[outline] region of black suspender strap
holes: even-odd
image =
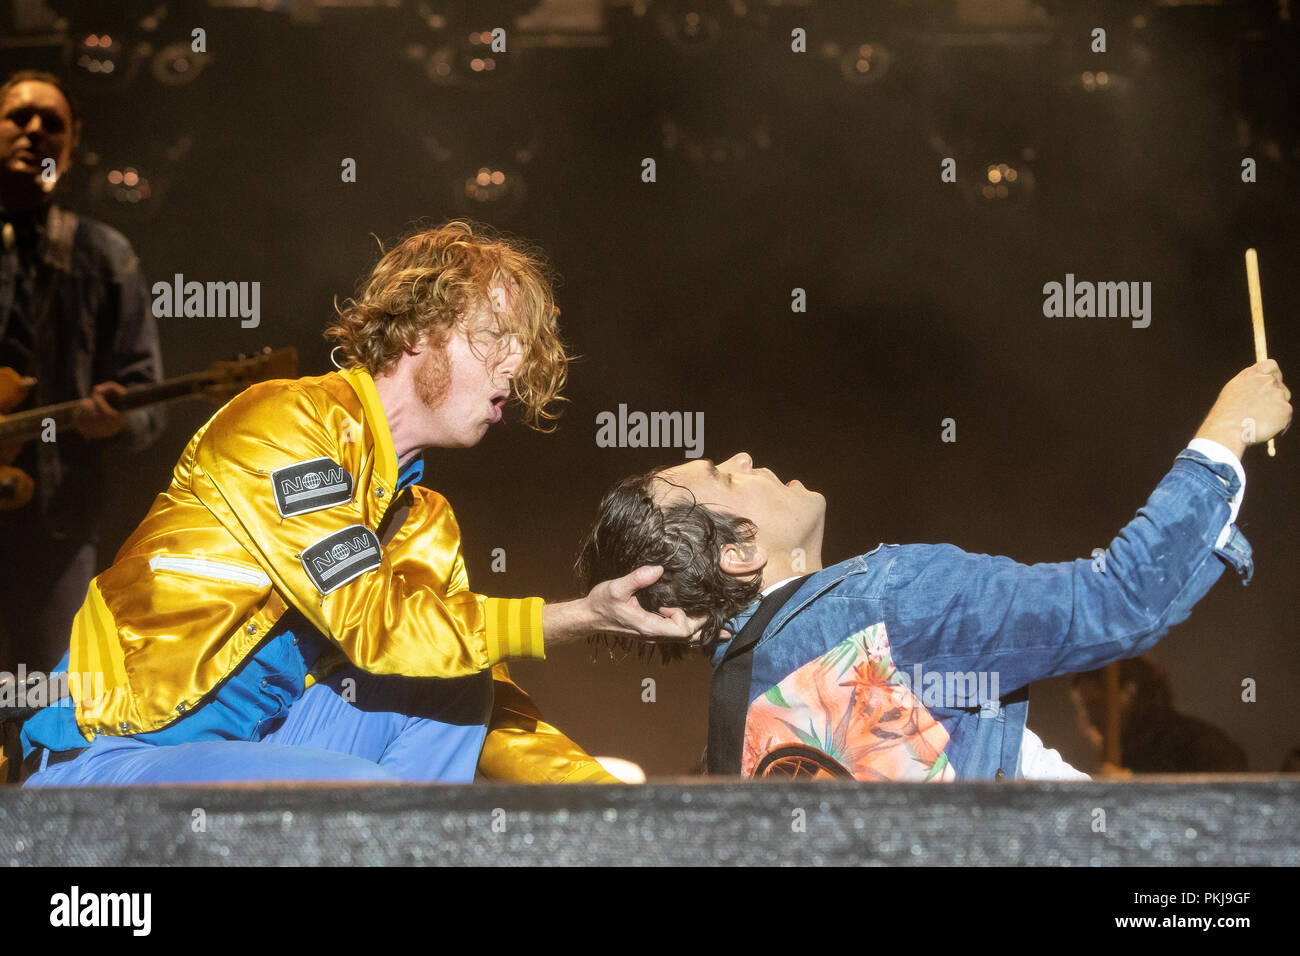
[[[728,644],[723,659],[714,672],[711,683],[707,753],[707,772],[711,775],[736,775],[740,773],[742,751],[752,674],[754,649],[771,619],[810,575],[805,575],[786,583],[764,598],[753,615]]]

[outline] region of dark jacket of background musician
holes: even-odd
[[[120,232],[90,217],[70,215],[52,203],[32,212],[4,217],[14,224],[15,246],[0,250],[0,363],[39,380],[21,408],[36,407],[88,396],[96,383],[111,380],[127,385],[157,381],[163,376],[159,341],[146,284],[130,242]],[[162,406],[131,412],[128,429],[108,441],[88,441],[73,430],[61,430],[55,442],[29,442],[16,463],[37,481],[37,497],[26,511],[0,517],[0,526],[26,533],[41,531],[55,540],[97,541],[104,506],[105,468],[148,446],[159,435],[166,421]]]
[[[162,374],[158,333],[136,255],[125,236],[105,224],[48,204],[26,214],[0,215],[5,241],[0,243],[0,362],[38,381],[17,411],[87,397],[98,383],[113,380],[127,386],[158,380]],[[98,544],[114,478],[130,477],[133,454],[157,438],[165,423],[161,406],[128,412],[128,427],[112,438],[90,441],[71,428],[59,428],[54,442],[27,442],[15,463],[37,482],[34,499],[21,509],[0,512],[0,670],[49,669],[66,647],[73,618],[101,561]]]

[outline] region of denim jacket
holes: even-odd
[[[1247,584],[1254,571],[1249,544],[1229,519],[1231,501],[1241,484],[1233,467],[1186,448],[1140,510],[1101,553],[1071,562],[1024,565],[1006,557],[970,554],[948,544],[885,545],[810,575],[769,623],[755,648],[742,768],[745,775],[772,775],[815,766],[834,775],[870,780],[1000,779],[1016,776],[1031,681],[1082,671],[1145,652],[1187,615],[1230,563]],[[727,623],[734,634],[752,614],[757,604]],[[715,667],[726,648],[713,651]]]

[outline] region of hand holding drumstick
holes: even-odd
[[[1267,349],[1263,319],[1263,312],[1257,252],[1254,248],[1248,248],[1245,254],[1256,359],[1257,363],[1267,362]],[[1274,440],[1270,437],[1267,444],[1268,454],[1271,458],[1276,454]]]
[[[1286,431],[1292,418],[1291,393],[1284,383],[1278,363],[1270,359],[1255,364],[1238,373],[1222,389],[1214,405],[1195,436],[1210,439],[1229,448],[1240,460],[1249,445],[1265,442]]]

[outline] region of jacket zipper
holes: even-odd
[[[149,559],[150,569],[155,572],[162,570],[178,572],[221,581],[247,584],[263,587],[270,585],[270,577],[259,569],[238,566],[203,558],[184,557],[164,555],[155,555]]]

